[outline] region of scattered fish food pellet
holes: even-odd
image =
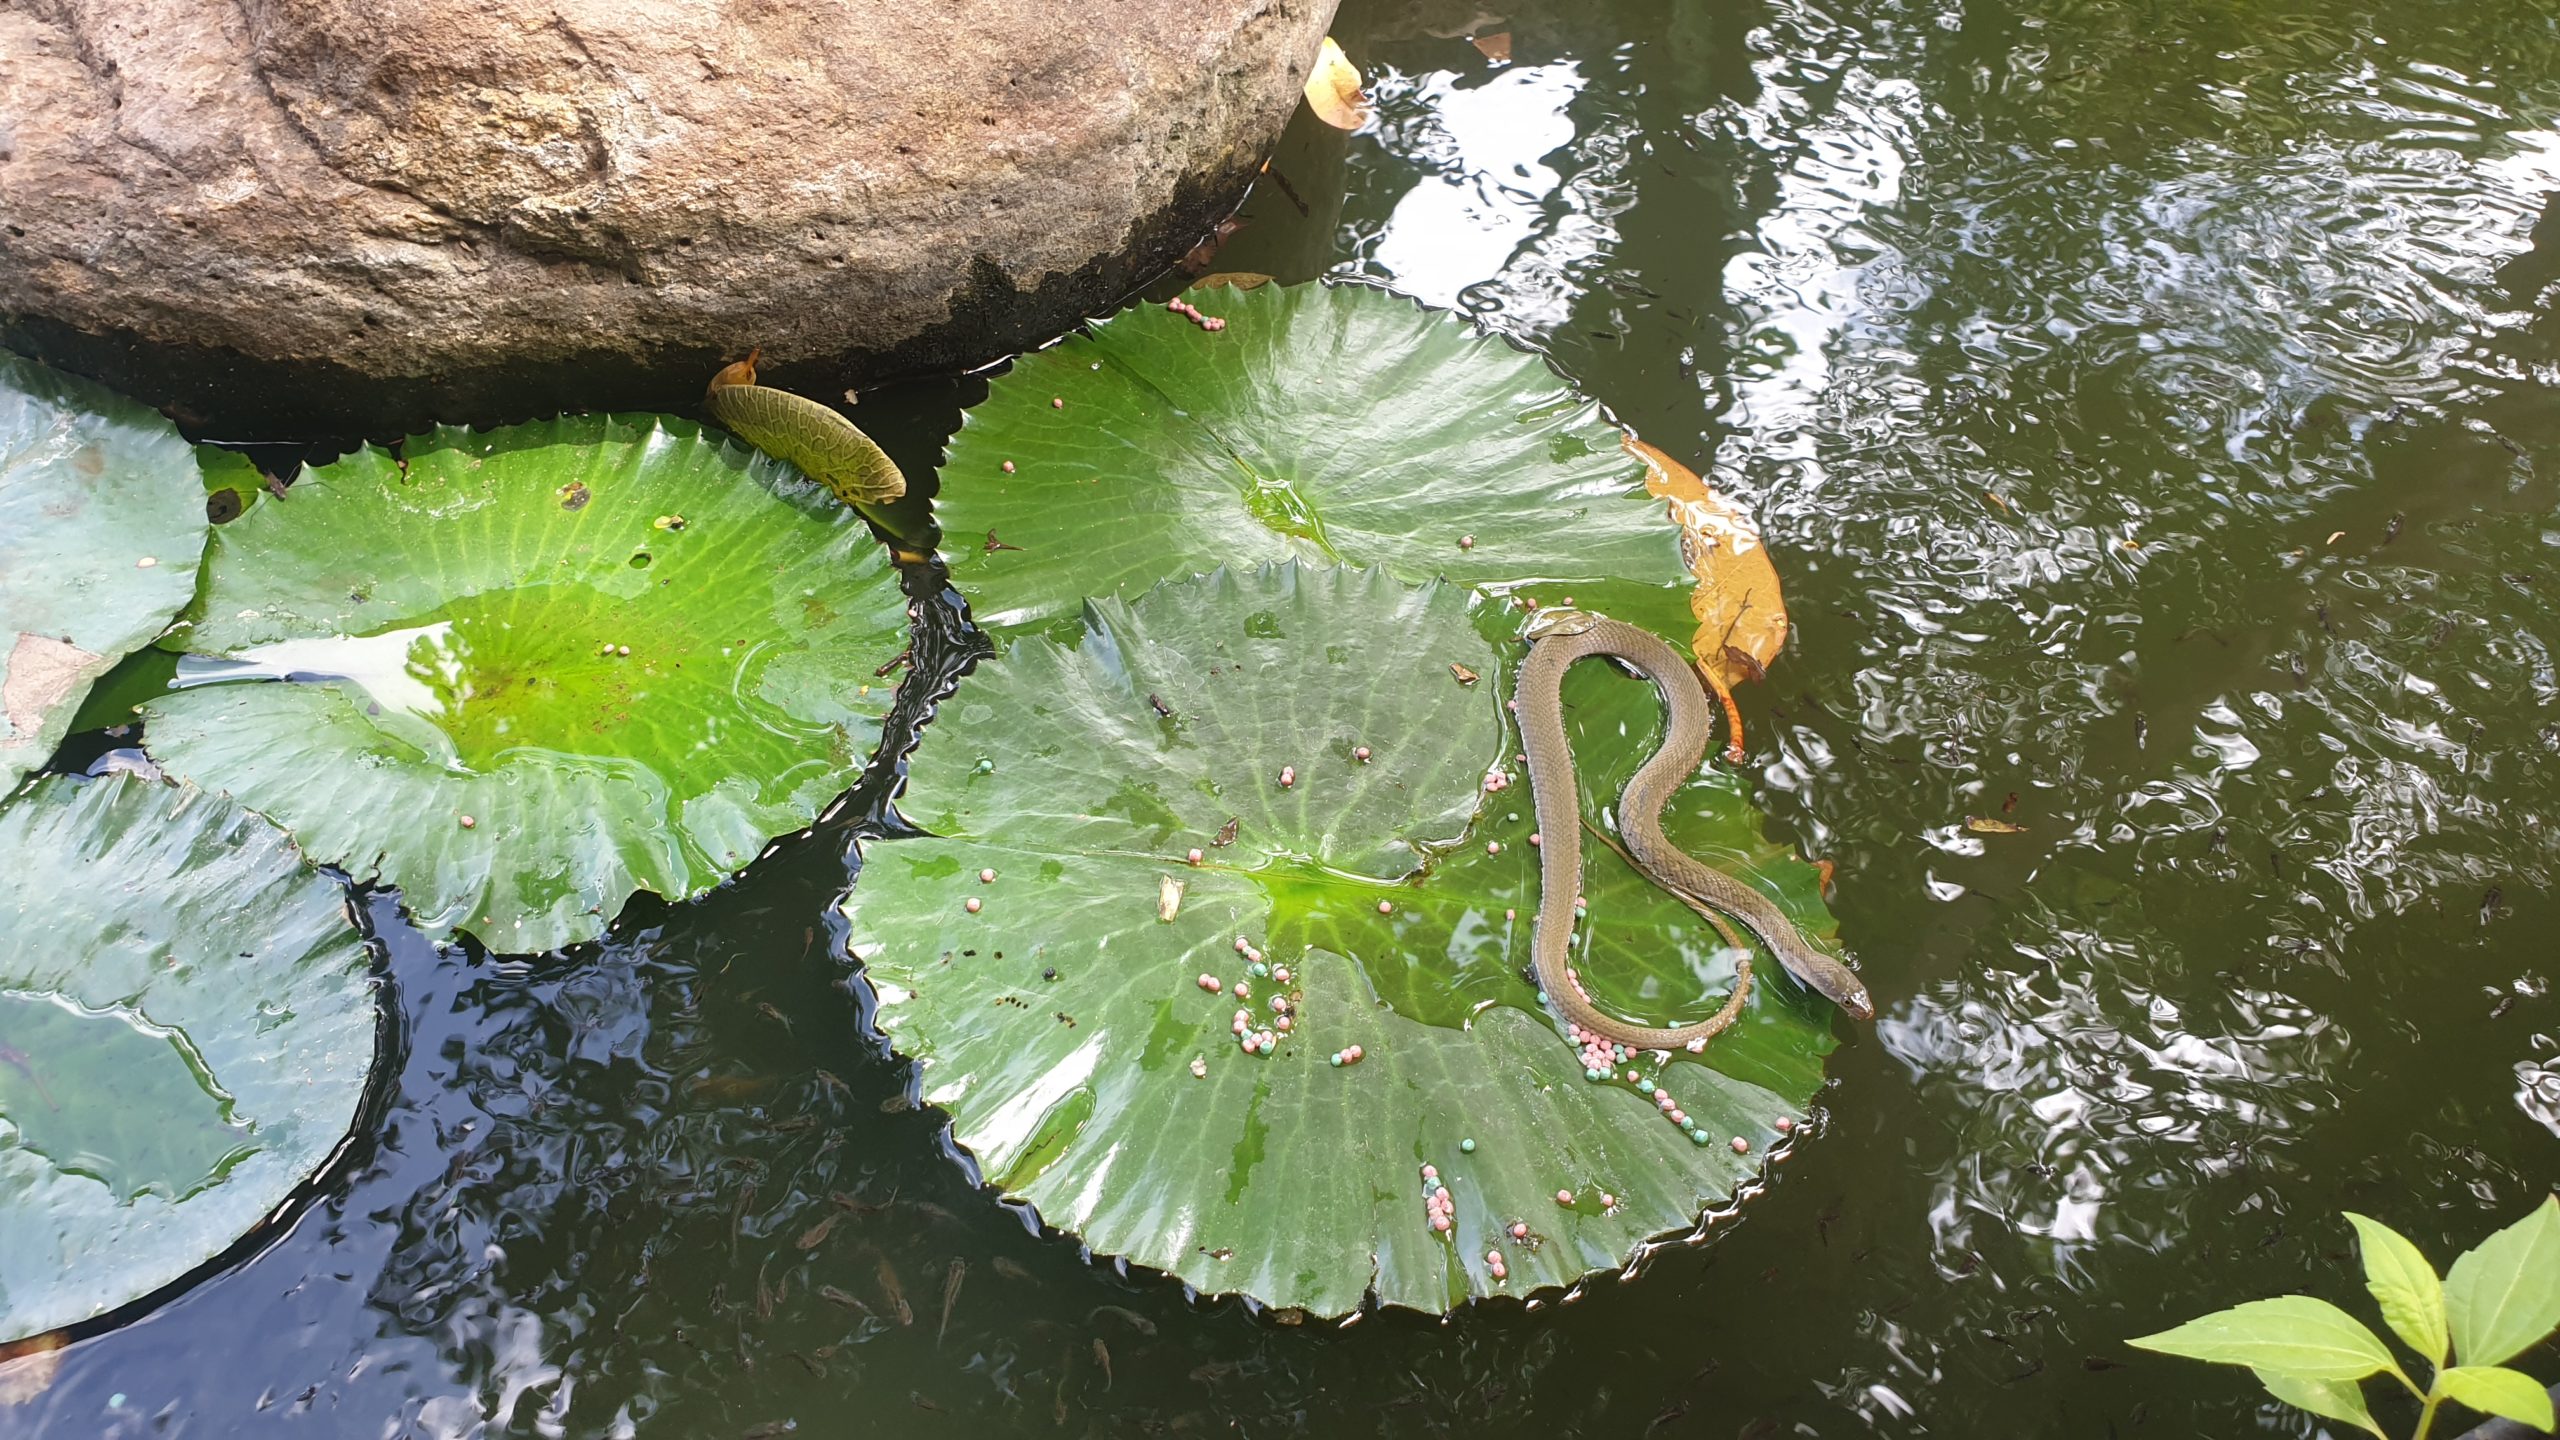
[[[1205,1079],[1209,1070],[1204,1057],[1196,1056],[1191,1062],[1189,1068],[1195,1079]]]
[[[1574,1203],[1574,1197],[1570,1190],[1560,1189],[1556,1194],[1556,1201],[1559,1206],[1570,1208]]]
[[[1289,1008],[1286,997],[1275,995],[1269,1000],[1269,1008],[1276,1014],[1286,1015]]]
[[[1542,848],[1542,835],[1536,832],[1532,832],[1528,838],[1528,843],[1534,848]]]
[[[1476,1142],[1471,1138],[1462,1138],[1460,1145],[1461,1152],[1471,1154],[1476,1150]]]
[[[1272,969],[1272,977],[1281,984],[1288,984],[1291,980],[1291,972],[1284,966]]]
[[[1284,1033],[1291,1031],[1293,1027],[1293,1021],[1291,1017],[1285,1014],[1278,1017],[1274,1022],[1275,1028]]]
[[[1234,987],[1234,993],[1238,999],[1249,999],[1252,994],[1248,982],[1238,981]]]
[[[996,872],[990,868],[980,870],[978,877],[981,884],[992,884],[996,877]]]
[[[979,898],[972,896],[965,901],[965,910],[972,915],[982,912],[983,904]]]
[[[1202,866],[1204,859],[1204,853],[1200,848],[1194,847],[1187,852],[1187,863],[1194,867]]]
[[[1289,788],[1294,786],[1296,779],[1296,773],[1293,766],[1284,766],[1280,772],[1279,783],[1283,788]]]
[[[1197,983],[1200,988],[1211,993],[1217,993],[1222,987],[1222,983],[1214,974],[1202,973],[1197,978]]]
[[[1240,935],[1234,940],[1234,948],[1238,954],[1242,954],[1252,948],[1248,939]]]
[[[1735,1136],[1731,1141],[1731,1148],[1737,1155],[1750,1153],[1750,1143],[1745,1137]]]
[[[1488,841],[1485,846],[1486,854],[1490,856],[1499,855],[1502,847],[1498,841]]]
[[[1393,913],[1393,905],[1391,901],[1381,900],[1377,906],[1378,914],[1387,915]]]
[[[1367,763],[1371,758],[1371,751],[1367,746],[1355,747],[1354,756],[1355,760],[1361,763]]]
[[[1462,550],[1471,551],[1475,544],[1475,537],[1471,534],[1464,534],[1459,538],[1458,545]]]
[[[1065,403],[1062,397],[1053,397],[1051,403],[1053,409],[1063,409]]]
[[[1255,978],[1263,978],[1271,973],[1270,968],[1264,963],[1257,961],[1249,964],[1249,974]]]
[[[1513,1224],[1508,1231],[1515,1240],[1525,1240],[1529,1233],[1529,1227],[1524,1220]]]
[[[458,817],[461,828],[471,829],[476,827],[476,819],[472,815],[463,814]]]
[[[1003,472],[1008,474],[1015,473],[1016,469],[1014,462],[1007,460],[1001,463]]]
[[[1791,1117],[1780,1116],[1775,1122],[1775,1128],[1782,1134],[1789,1133],[1793,1130],[1795,1122]]]

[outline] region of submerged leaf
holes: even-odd
[[[149,705],[145,746],[173,772],[225,790],[288,827],[316,858],[397,885],[421,927],[440,937],[466,928],[500,951],[536,951],[596,937],[635,889],[679,899],[702,893],[751,861],[772,837],[805,825],[861,771],[894,688],[871,677],[905,645],[904,596],[868,528],[813,485],[679,421],[592,415],[489,432],[439,431],[404,445],[405,467],[370,449],[306,474],[284,504],[261,505],[216,533],[191,636],[193,679],[259,680],[189,689]],[[569,510],[556,497],[573,484],[590,498]]]
[[[705,408],[716,421],[764,453],[791,465],[826,487],[848,506],[863,507],[903,498],[907,488],[903,474],[881,448],[847,418],[818,401],[756,383],[754,355],[721,371],[707,391]]]
[[[1525,799],[1484,788],[1517,751],[1507,718],[1510,613],[1448,585],[1409,589],[1376,572],[1284,566],[1173,583],[1132,602],[1095,601],[1074,647],[1025,636],[982,665],[918,754],[902,809],[937,838],[871,842],[846,912],[886,1030],[990,1180],[1100,1251],[1168,1270],[1201,1289],[1339,1316],[1365,1297],[1428,1311],[1575,1281],[1727,1198],[1819,1086],[1832,1008],[1781,981],[1756,985],[1742,1021],[1699,1057],[1681,1053],[1658,1077],[1708,1139],[1694,1141],[1627,1082],[1594,1083],[1522,977],[1539,890]],[[1668,1023],[1712,1013],[1733,981],[1732,952],[1691,912],[1601,851],[1583,877],[1591,918],[1576,959],[1604,1006]],[[1680,790],[1664,819],[1672,841],[1758,885],[1813,936],[1829,932],[1809,868],[1777,857],[1726,778]],[[1661,731],[1652,687],[1593,663],[1568,676],[1566,710],[1595,824]],[[1434,1163],[1453,1194],[1452,1231],[1433,1230],[1419,1168]],[[1176,864],[1189,879],[1177,918],[1161,921],[1147,880]],[[1486,677],[1474,688],[1450,683],[1452,656]]]
[[[0,352],[0,796],[49,759],[91,685],[120,659],[156,636],[191,596],[208,526],[205,493],[194,451],[161,416],[97,386]]]
[[[375,1056],[376,1021],[366,954],[338,887],[310,870],[280,830],[217,795],[128,775],[90,782],[48,777],[0,810],[0,1027],[0,1321],[0,1342],[89,1319],[166,1287],[255,1229],[333,1154],[354,1120]]]

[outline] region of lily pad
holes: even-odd
[[[1054,638],[1073,639],[1082,602],[1227,565],[1289,560],[1381,566],[1408,582],[1443,577],[1500,592],[1535,585],[1542,599],[1566,595],[1671,636],[1693,629],[1679,530],[1646,486],[1647,467],[1593,403],[1574,394],[1544,361],[1451,316],[1365,285],[1195,289],[1183,299],[1220,330],[1157,306],[1126,310],[1083,335],[1021,359],[966,416],[943,468],[937,511],[951,571],[981,625],[998,632],[1045,624]]]
[[[418,925],[438,937],[466,928],[496,949],[527,953],[594,938],[636,889],[685,899],[749,864],[771,837],[805,826],[866,764],[895,685],[877,674],[906,644],[899,578],[862,522],[812,481],[679,420],[592,415],[487,432],[437,430],[390,452],[368,449],[306,474],[281,501],[260,504],[214,533],[202,598],[189,613],[182,681],[298,679],[306,682],[205,684],[148,705],[145,745],[171,771],[228,793],[284,825],[315,858],[399,886]]]
[[[88,382],[0,352],[0,795],[49,758],[90,686],[118,660],[151,640],[190,599],[208,526],[195,451],[160,415]]]
[[[0,812],[0,980],[0,1343],[101,1315],[177,1281],[258,1227],[326,1163],[351,1128],[376,1057],[376,1016],[366,952],[339,888],[310,869],[281,830],[217,795],[123,774],[94,782],[47,777]]]
[[[1075,644],[1018,637],[944,707],[914,764],[903,811],[938,837],[873,843],[845,910],[890,1042],[922,1064],[922,1085],[991,1182],[1097,1249],[1171,1272],[1198,1288],[1334,1316],[1376,1300],[1437,1313],[1475,1296],[1528,1293],[1623,1264],[1648,1237],[1688,1227],[1747,1180],[1820,1085],[1831,1012],[1765,963],[1740,1022],[1705,1051],[1640,1064],[1713,1139],[1701,1146],[1621,1078],[1594,1083],[1524,977],[1539,888],[1525,787],[1487,791],[1488,771],[1517,776],[1511,612],[1451,584],[1408,588],[1381,572],[1287,565],[1168,583],[1134,602],[1094,601]],[[1730,990],[1735,955],[1697,918],[1596,845],[1584,874],[1591,913],[1576,963],[1604,1007],[1663,1024],[1706,1017]],[[1672,841],[1758,885],[1817,939],[1831,933],[1814,870],[1767,845],[1729,777],[1708,775],[1679,793],[1664,820]],[[1661,732],[1651,686],[1589,663],[1567,677],[1568,719],[1594,824]],[[1244,1053],[1231,1029],[1241,979],[1257,1030],[1275,1027],[1270,997],[1287,999],[1294,1027],[1269,1055]],[[1431,1229],[1420,1172],[1434,1164],[1455,1202],[1452,1232]],[[1255,980],[1239,937],[1292,974]]]

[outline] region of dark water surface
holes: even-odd
[[[2046,0],[1833,4],[1564,0],[1508,15],[1354,2],[1337,28],[1382,97],[1379,124],[1346,141],[1300,125],[1221,267],[1372,275],[1539,345],[1636,428],[1757,508],[1788,582],[1797,640],[1744,705],[1772,834],[1839,865],[1838,913],[1884,1010],[1834,1057],[1827,1121],[1735,1227],[1560,1308],[1298,1330],[1097,1265],[973,1188],[864,1028],[826,915],[846,876],[837,836],[800,843],[700,906],[637,908],[609,944],[529,961],[423,947],[377,902],[402,1012],[398,1088],[324,1194],[281,1237],[138,1322],[79,1343],[42,1399],[0,1413],[0,1431],[68,1436],[1371,1435],[2311,1435],[2232,1372],[2132,1355],[2121,1339],[2238,1300],[2305,1287],[2362,1309],[2342,1206],[2393,1222],[2442,1260],[2524,1209],[2560,1176],[2560,904],[2560,391],[2560,221],[2534,234],[2560,169],[2560,16],[2544,4]],[[922,461],[976,391],[964,383],[866,398],[861,415]],[[1970,834],[1967,815],[2004,815],[2022,834]],[[1506,31],[1507,64],[1461,37]],[[945,1276],[967,1266],[944,1333]]]

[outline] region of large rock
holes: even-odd
[[[769,381],[824,393],[896,374],[968,366],[1040,341],[1113,301],[1181,254],[1237,202],[1298,97],[1335,0],[964,0],[0,0],[0,336],[198,421],[274,434],[402,430],[429,418],[479,421],[572,407],[688,408],[718,362],[763,345]]]

